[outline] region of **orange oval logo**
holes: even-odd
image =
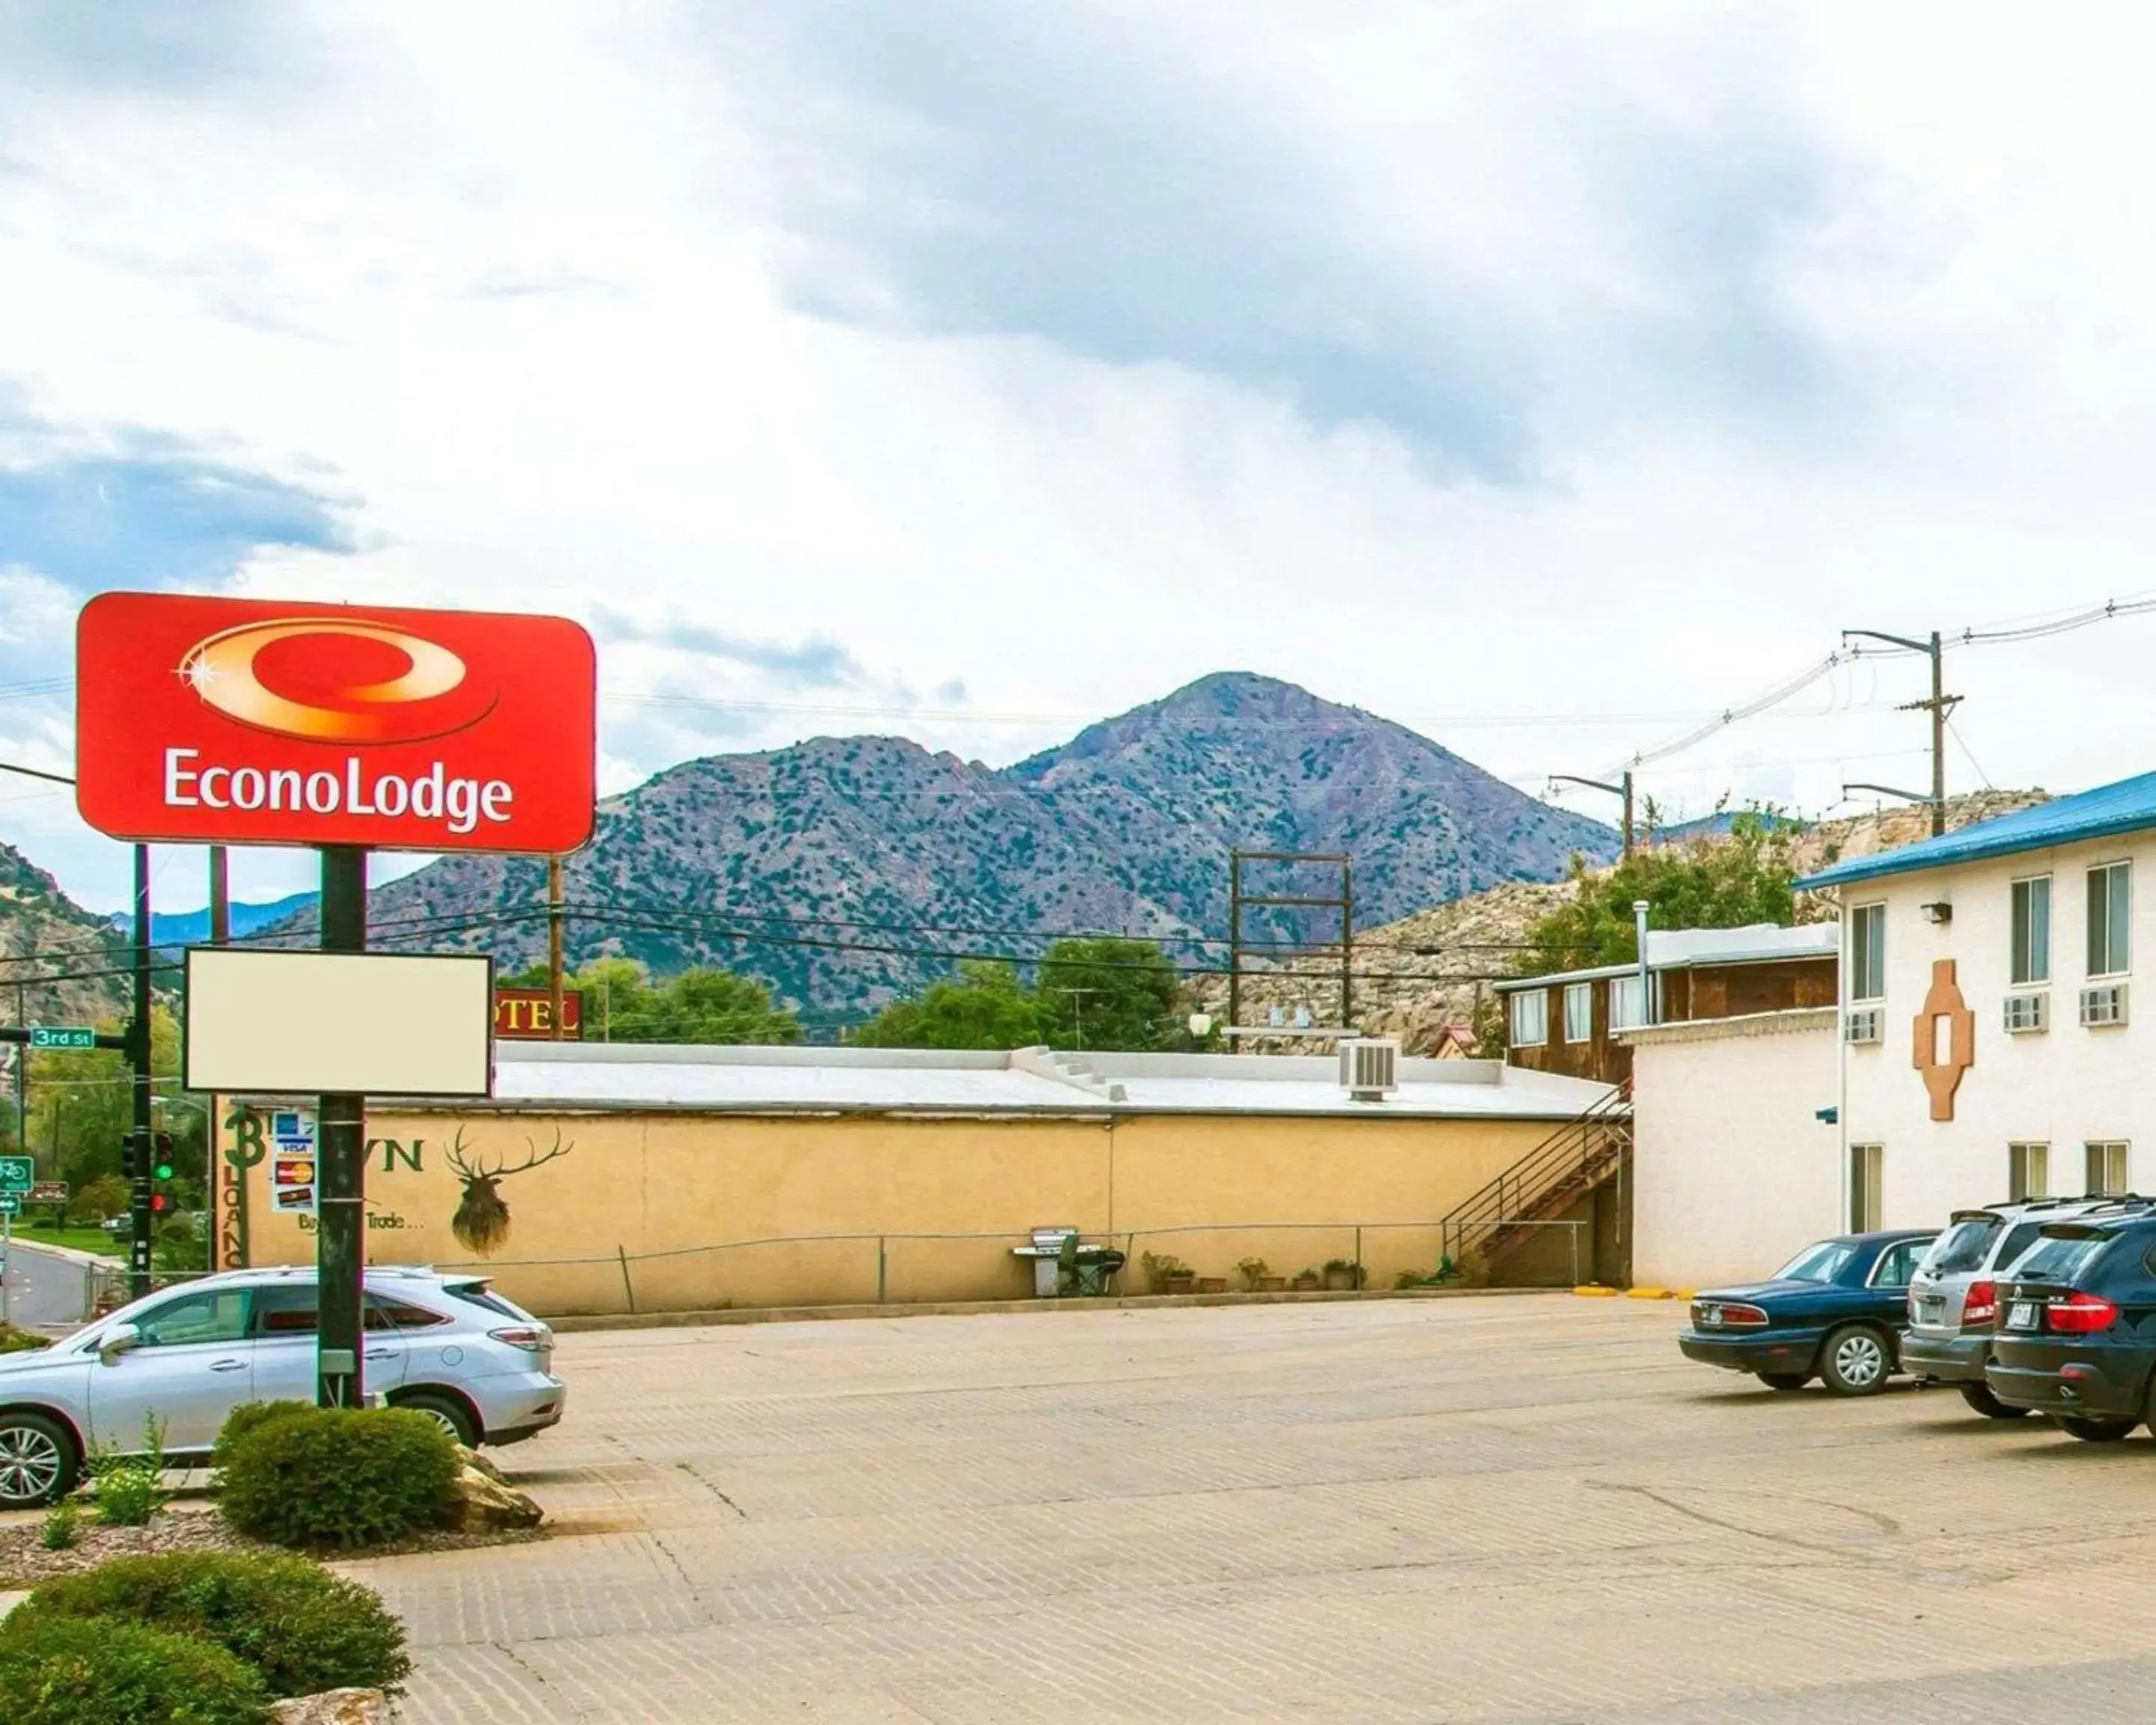
[[[411,742],[446,735],[479,722],[495,705],[495,692],[474,684],[463,658],[438,644],[400,628],[357,619],[306,618],[270,620],[240,626],[206,638],[187,650],[179,673],[208,706],[252,728],[310,741],[357,743]]]

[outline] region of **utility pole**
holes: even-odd
[[[557,855],[548,857],[547,881],[548,901],[548,960],[551,1004],[551,1040],[559,1041],[563,1036],[564,987],[563,971],[563,869],[561,857]]]
[[[1851,629],[1841,632],[1844,641],[1859,636],[1880,640],[1929,657],[1932,690],[1929,699],[1900,704],[1897,711],[1927,711],[1931,714],[1932,788],[1929,797],[1911,798],[1928,803],[1931,811],[1931,834],[1937,837],[1946,831],[1945,743],[1947,716],[1963,697],[1947,695],[1943,690],[1942,639],[1939,631],[1933,630],[1927,639],[1914,639],[1875,630]],[[1848,788],[1881,788],[1852,786]]]
[[[1635,849],[1634,775],[1629,768],[1623,772],[1618,783],[1614,783],[1567,774],[1551,774],[1548,785],[1553,788],[1559,783],[1573,783],[1602,791],[1620,797],[1622,801],[1622,857],[1630,860]]]

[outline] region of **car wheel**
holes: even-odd
[[[2010,1420],[2024,1418],[2031,1409],[2005,1404],[1984,1384],[1972,1383],[1958,1386],[1962,1397],[1971,1410],[1987,1418],[1996,1420]]]
[[[1875,1394],[1883,1388],[1895,1365],[1891,1346],[1879,1331],[1861,1324],[1847,1326],[1828,1335],[1821,1348],[1820,1373],[1830,1393],[1842,1396],[1860,1396]]]
[[[2052,1420],[2058,1428],[2078,1440],[2091,1442],[2116,1442],[2127,1437],[2139,1422],[2130,1419],[2106,1418],[2072,1415],[2052,1415]]]
[[[466,1449],[477,1449],[480,1436],[469,1408],[454,1397],[429,1393],[419,1393],[398,1398],[394,1405],[402,1409],[424,1414],[434,1420],[456,1442]]]
[[[1810,1380],[1811,1374],[1804,1373],[1762,1372],[1759,1375],[1761,1381],[1769,1388],[1779,1392],[1792,1392],[1802,1389]]]
[[[16,1510],[33,1507],[57,1500],[73,1489],[79,1477],[80,1461],[72,1436],[57,1420],[37,1413],[20,1412],[0,1415],[0,1509]]]

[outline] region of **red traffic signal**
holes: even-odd
[[[171,1208],[172,1200],[168,1194],[159,1193],[151,1194],[150,1208],[153,1214],[162,1214]]]

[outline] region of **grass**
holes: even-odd
[[[64,1230],[55,1230],[49,1219],[35,1219],[28,1214],[15,1218],[13,1231],[15,1238],[29,1243],[54,1245],[117,1258],[124,1255],[124,1244],[92,1225],[71,1224]]]

